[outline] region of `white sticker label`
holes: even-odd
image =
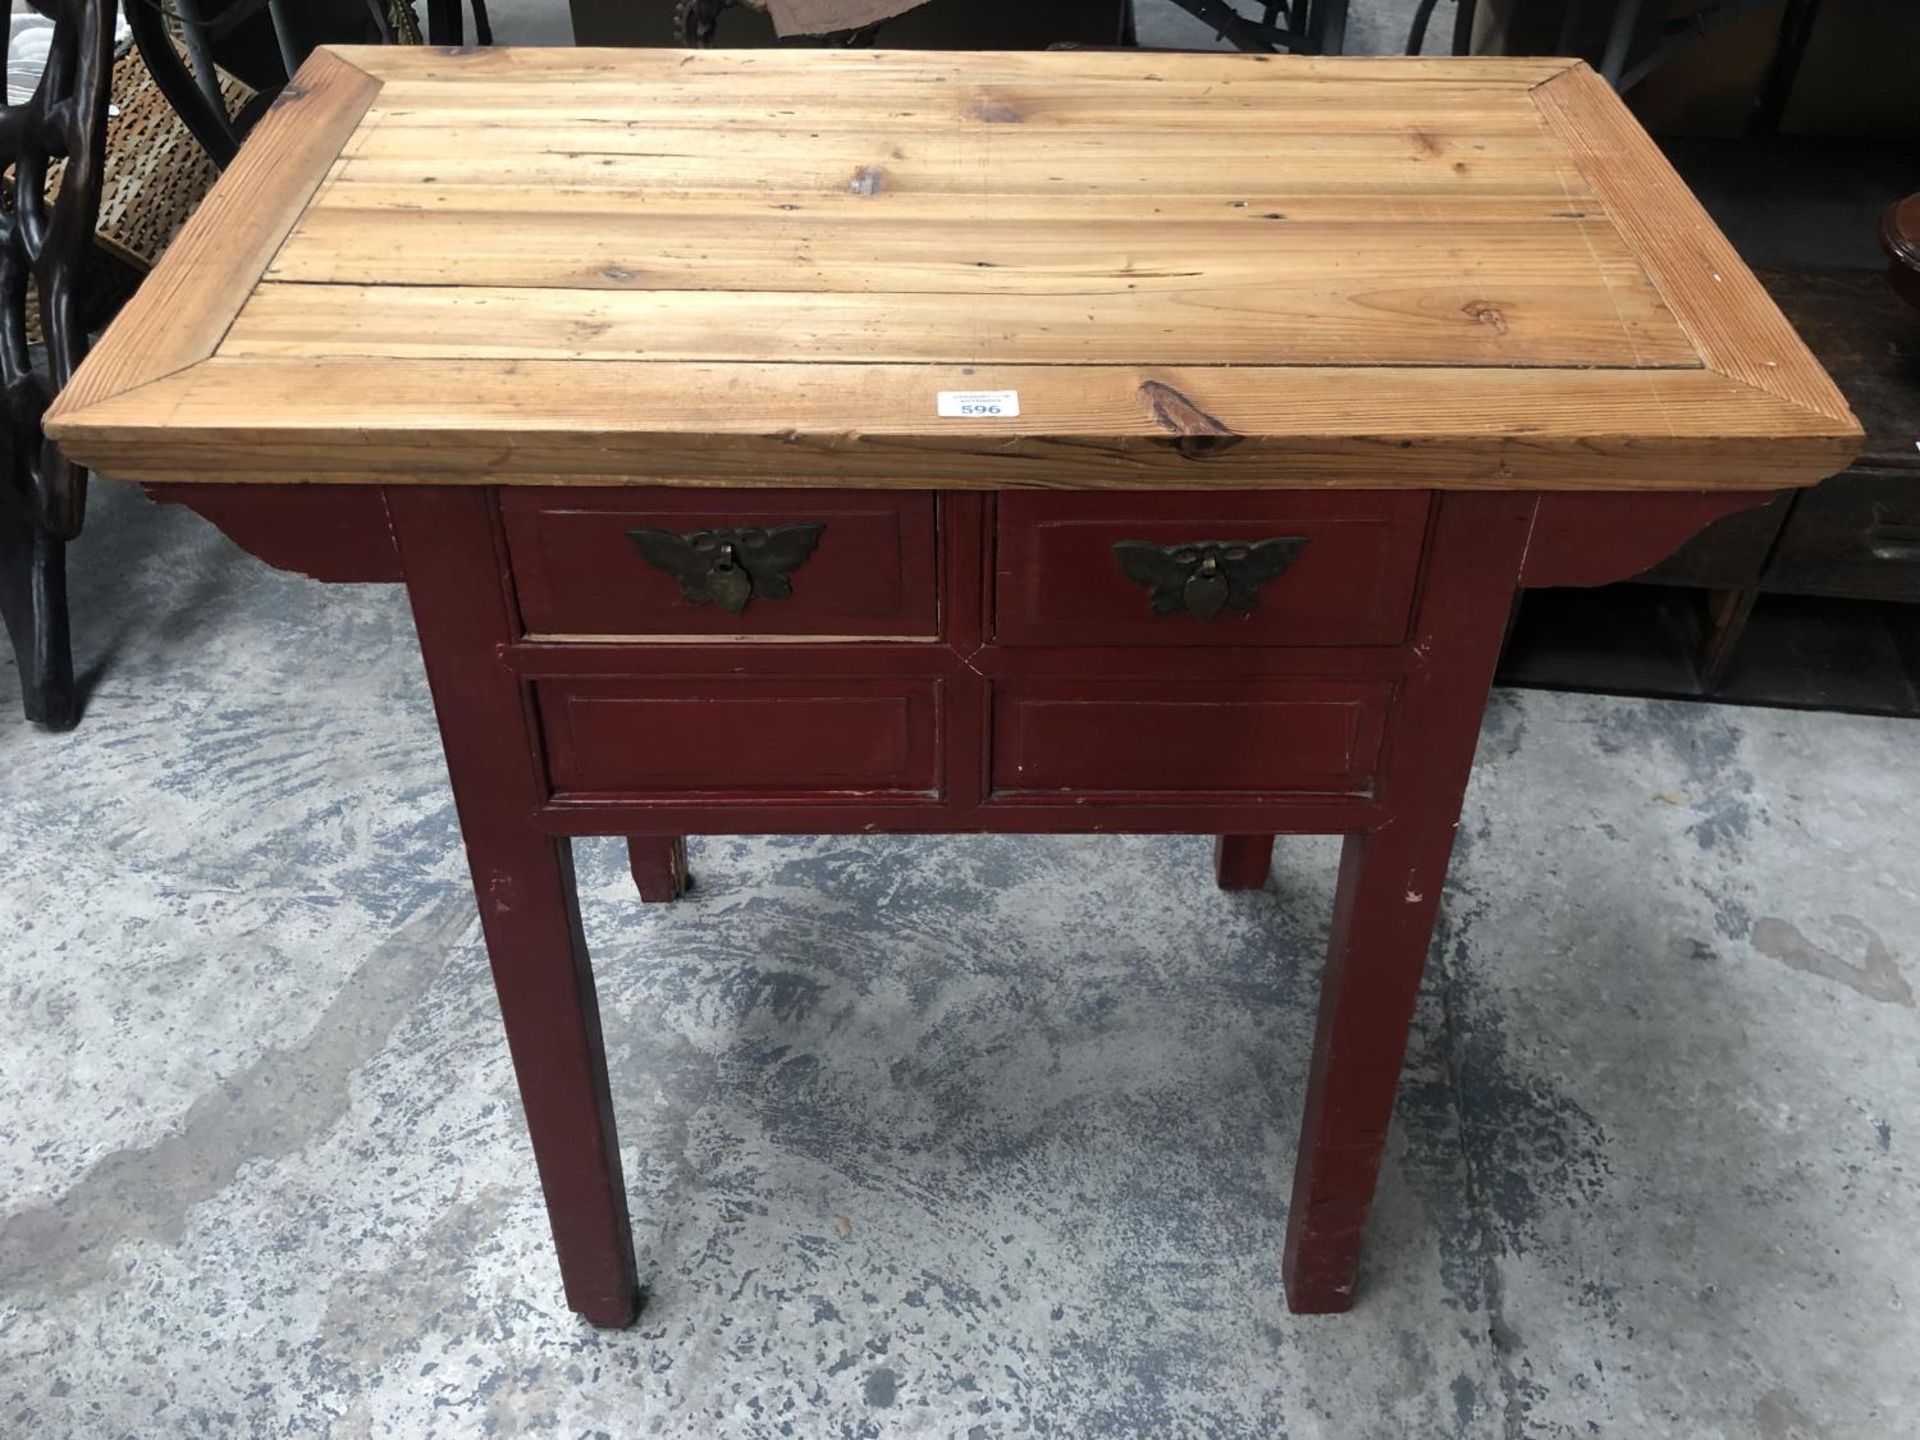
[[[1013,390],[991,391],[937,391],[937,413],[940,417],[955,418],[973,418],[978,417],[997,418],[1016,417],[1020,415],[1018,391]]]

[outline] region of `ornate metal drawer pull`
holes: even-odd
[[[792,596],[790,574],[814,552],[826,524],[810,522],[784,525],[769,529],[755,527],[719,528],[682,534],[662,529],[638,528],[626,532],[644,559],[650,564],[676,578],[683,598],[693,606],[713,601],[730,614],[740,614],[750,599],[783,600]]]
[[[1125,577],[1150,589],[1151,611],[1162,616],[1183,610],[1204,622],[1226,608],[1247,612],[1256,607],[1259,586],[1281,575],[1297,558],[1307,542],[1306,537],[1277,537],[1259,541],[1196,541],[1165,545],[1139,540],[1118,541],[1112,548]]]

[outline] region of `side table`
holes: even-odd
[[[74,459],[197,509],[262,559],[330,581],[404,581],[413,604],[507,1032],[571,1305],[598,1325],[629,1323],[640,1299],[593,985],[574,897],[570,836],[629,836],[643,893],[675,893],[684,834],[796,831],[1197,832],[1218,835],[1224,883],[1258,884],[1274,833],[1346,836],[1282,1271],[1295,1310],[1346,1309],[1485,696],[1517,589],[1608,582],[1653,564],[1706,522],[1845,466],[1859,431],[1830,381],[1608,88],[1577,62],[1097,53],[420,51],[318,51],[56,405],[46,425]]]

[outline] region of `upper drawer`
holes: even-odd
[[[1175,494],[1005,493],[999,500],[995,631],[1004,643],[1035,645],[1128,644],[1342,646],[1396,643],[1406,635],[1429,502],[1421,492],[1215,492]]]
[[[509,551],[524,624],[531,633],[579,636],[822,636],[928,638],[936,632],[934,496],[930,492],[718,490],[637,487],[609,489],[505,489],[502,501]]]

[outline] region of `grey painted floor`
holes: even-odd
[[[62,738],[0,724],[0,1436],[676,1436],[1911,1437],[1920,1400],[1920,1194],[1913,1168],[1920,1045],[1916,729],[1907,722],[1503,693],[1490,712],[1354,1313],[1305,1321],[1284,1312],[1276,1272],[1331,875],[1332,841],[1290,842],[1263,894],[1215,892],[1203,839],[704,840],[693,852],[699,888],[678,906],[641,908],[610,845],[582,846],[586,921],[597,958],[649,1309],[630,1333],[592,1333],[562,1308],[403,601],[391,588],[326,588],[265,570],[194,518],[103,485],[74,576],[83,660],[104,668],[84,726]]]

